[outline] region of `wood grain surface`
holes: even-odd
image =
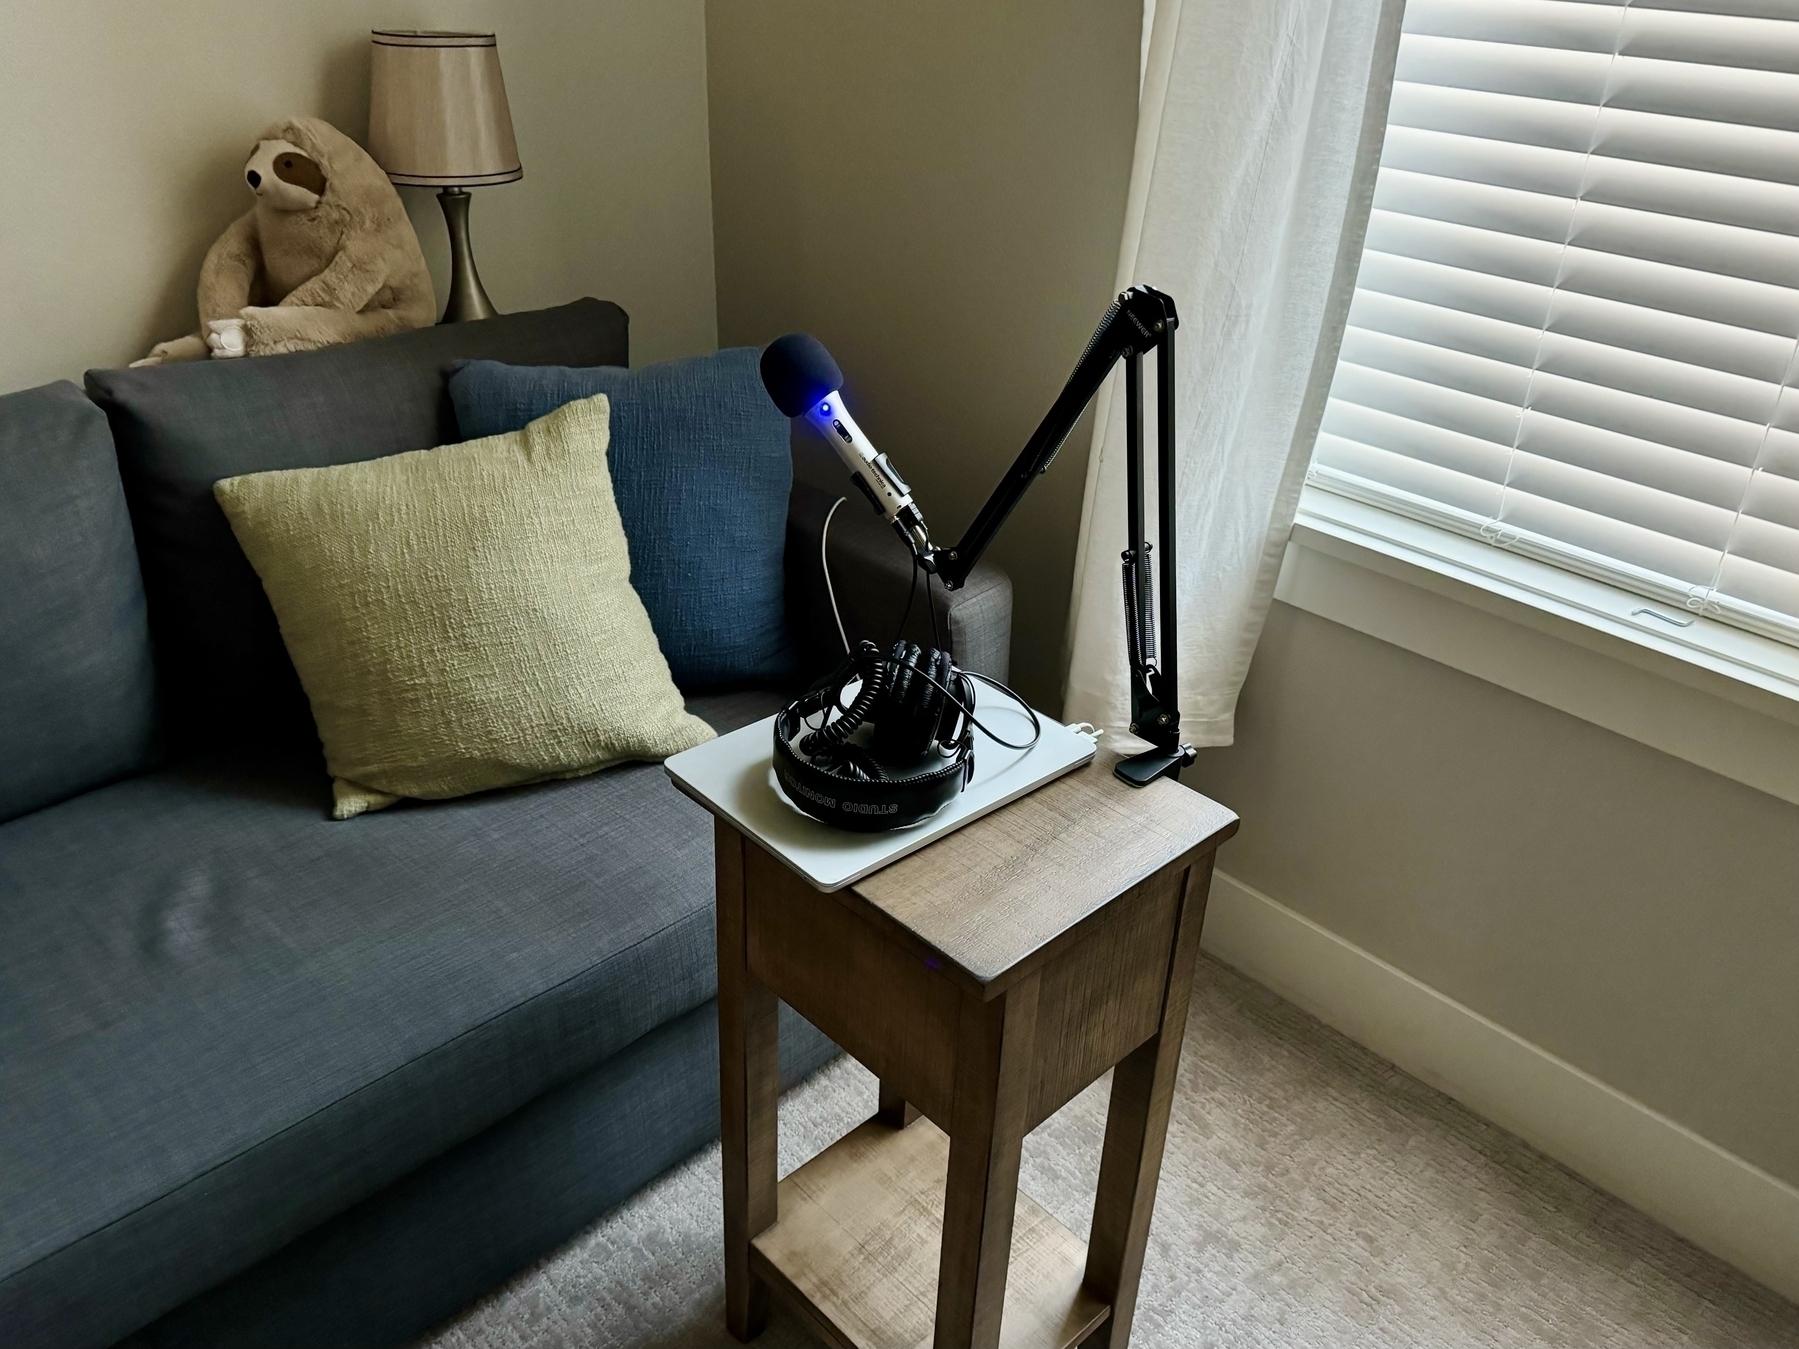
[[[1041,967],[1036,1058],[1024,1121],[1028,1133],[1153,1034],[1161,1025],[1168,971],[1187,868],[1157,873],[1120,897],[1089,924],[1081,941]]]
[[[747,947],[751,972],[832,1039],[938,1123],[947,1127],[953,1102],[956,1040],[962,993],[909,950],[885,937],[866,917],[814,888],[752,842],[746,847]]]
[[[1089,1336],[1084,1349],[1123,1349],[1128,1344],[1161,1165],[1214,859],[1208,854],[1185,873],[1177,931],[1169,961],[1159,1032],[1121,1061],[1115,1069],[1102,1152],[1085,1283],[1090,1292],[1112,1304],[1113,1316]]]
[[[994,1349],[998,1345],[1011,1248],[1025,1118],[1036,1057],[1036,1032],[1040,979],[1033,975],[1013,985],[1004,995],[990,1001],[963,993],[956,1061],[955,1091],[937,1299],[935,1349]]]
[[[777,1214],[777,1096],[779,1085],[778,1004],[775,994],[749,972],[745,926],[745,839],[723,819],[715,821],[715,852],[721,1129],[726,1271],[726,1317],[729,1330],[742,1341],[763,1330],[768,1318],[768,1288],[750,1269],[750,1239],[775,1221]]]
[[[1092,762],[842,891],[835,898],[863,912],[966,989],[990,999],[1037,968],[1077,936],[1084,923],[1115,898],[1163,868],[1212,850],[1236,832],[1237,815],[1217,803],[1165,778],[1139,790],[1123,784],[1111,772],[1118,754],[1103,749]]]
[[[926,1119],[900,1131],[871,1119],[780,1183],[780,1221],[756,1238],[752,1254],[757,1271],[787,1297],[824,1341],[841,1349],[925,1349],[933,1343],[933,1312],[937,1304],[938,1260],[950,1143],[946,1135]],[[1085,1245],[1022,1193],[1017,1198],[1000,1341],[1006,1349],[1061,1349],[1081,1343],[1107,1317],[1107,1306],[1082,1288]]]

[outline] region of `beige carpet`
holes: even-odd
[[[1205,962],[1194,1001],[1132,1345],[1147,1349],[1247,1346],[1578,1346],[1583,1349],[1799,1347],[1799,1309],[1224,967]],[[652,1185],[562,1251],[494,1293],[424,1342],[442,1349],[546,1349],[550,1346],[654,1346],[658,1349],[722,1349],[735,1344],[723,1329],[718,1151],[715,1147]],[[1084,1094],[1027,1140],[1022,1188],[1078,1233],[1087,1230],[1105,1108],[1104,1082]],[[843,1059],[788,1096],[781,1109],[783,1174],[874,1110],[875,1083],[859,1065]],[[815,1343],[792,1317],[780,1311],[759,1343],[771,1349],[810,1349]]]

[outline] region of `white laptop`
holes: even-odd
[[[1039,715],[1043,734],[1029,751],[1003,748],[976,729],[974,747],[975,770],[971,784],[938,814],[907,829],[861,834],[831,827],[793,808],[777,785],[772,766],[773,716],[666,759],[664,767],[678,788],[727,820],[821,891],[835,891],[858,880],[1093,759],[1098,736]],[[1030,739],[1030,723],[1022,710],[1004,695],[976,681],[976,712],[1001,737],[1020,743]]]

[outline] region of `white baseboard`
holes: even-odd
[[[1450,998],[1221,871],[1214,878],[1202,940],[1204,949],[1410,1073],[1437,1088],[1790,1299],[1799,1301],[1799,1190]]]

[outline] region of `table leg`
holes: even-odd
[[[961,1006],[934,1343],[936,1349],[995,1349],[998,1343],[1010,1252],[1034,1042],[1039,980],[1034,973],[989,1003],[965,994]]]
[[[745,841],[733,827],[718,819],[715,834],[718,959],[718,993],[727,1327],[738,1340],[749,1340],[766,1328],[769,1312],[769,1289],[750,1270],[750,1242],[777,1219],[778,1001],[749,971],[745,913]]]
[[[1112,1315],[1086,1339],[1082,1349],[1123,1349],[1129,1338],[1162,1159],[1213,861],[1209,856],[1189,869],[1174,943],[1158,1033],[1115,1066],[1085,1276],[1087,1290],[1112,1305]]]
[[[907,1102],[898,1087],[883,1078],[879,1084],[879,1100],[877,1117],[890,1126],[897,1129],[905,1128],[917,1119],[920,1113],[916,1107]]]

